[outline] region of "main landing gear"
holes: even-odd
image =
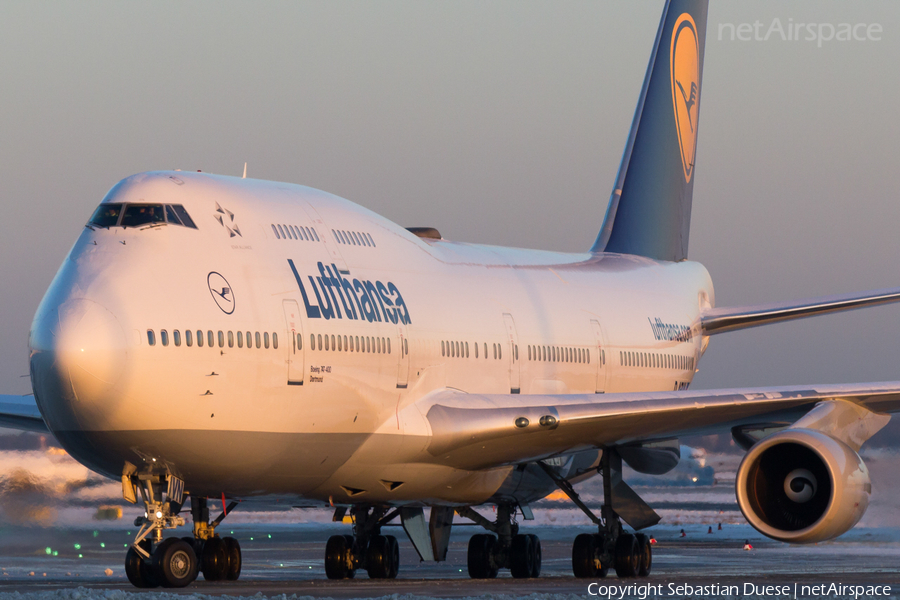
[[[146,508],[145,516],[136,518],[135,523],[140,529],[125,558],[125,571],[130,583],[139,588],[169,587],[174,588],[185,587],[194,581],[201,571],[206,581],[237,580],[241,571],[241,550],[238,541],[231,537],[220,538],[214,530],[236,503],[231,503],[218,518],[210,523],[207,499],[191,497],[191,512],[193,520],[193,537],[163,538],[163,529],[172,529],[185,523],[180,514],[184,498],[183,482],[173,476],[145,475],[123,476],[123,485],[137,486]],[[161,485],[167,478],[168,484],[165,501],[162,500]],[[134,498],[134,487],[132,487],[130,496]],[[129,498],[129,491],[126,487],[125,496]]]
[[[327,542],[325,557],[325,569],[328,579],[349,579],[354,577],[358,569],[366,570],[370,579],[393,579],[397,577],[399,566],[399,545],[397,539],[390,535],[381,535],[381,527],[396,517],[399,513],[398,508],[389,512],[383,507],[354,506],[350,510],[354,521],[353,535],[332,535]],[[335,520],[340,522],[346,512],[346,508],[338,508],[335,514]]]
[[[573,573],[576,577],[597,579],[606,577],[610,568],[614,568],[619,578],[645,577],[649,575],[652,565],[652,551],[648,536],[639,533],[631,534],[623,531],[620,516],[613,508],[616,500],[631,511],[629,522],[637,528],[658,522],[659,518],[621,479],[621,459],[615,451],[608,448],[603,451],[600,468],[604,490],[604,503],[601,509],[601,518],[597,518],[580,499],[570,484],[545,464],[538,462],[541,467],[571,499],[598,527],[598,533],[577,535],[573,545],[572,556]],[[617,490],[621,498],[615,498]]]
[[[459,515],[474,521],[493,533],[473,535],[468,543],[467,564],[469,576],[474,579],[491,579],[496,577],[500,569],[509,569],[513,578],[538,578],[541,572],[542,554],[540,539],[536,535],[518,533],[518,526],[515,520],[516,504],[499,504],[497,508],[497,519],[493,523],[469,507],[457,509]]]

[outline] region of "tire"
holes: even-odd
[[[146,589],[159,587],[159,582],[155,575],[151,566],[145,562],[141,555],[135,550],[133,546],[129,546],[125,559],[125,572],[128,579],[136,588]],[[145,540],[140,543],[142,548],[149,552],[152,549],[149,540]]]
[[[615,555],[615,567],[616,573],[619,578],[631,578],[636,576],[637,572],[637,543],[634,535],[630,534],[621,534],[616,542]]]
[[[225,573],[224,579],[230,581],[237,581],[240,575],[242,567],[242,555],[240,546],[238,540],[232,537],[225,537],[223,540],[225,550],[227,567]]]
[[[182,588],[194,581],[197,561],[196,555],[191,545],[178,538],[168,538],[159,544],[152,556],[153,569],[163,587],[176,588]]]
[[[531,537],[523,534],[518,534],[513,537],[510,549],[510,571],[513,578],[526,578],[530,577],[533,570],[534,560],[534,551]]]
[[[602,537],[596,534],[590,534],[584,533],[577,536],[573,544],[572,559],[573,574],[578,578],[602,578],[606,576],[608,571],[608,566],[600,563],[599,555],[602,550]]]
[[[352,546],[353,540],[352,536],[336,535],[330,537],[326,545],[325,568],[327,578],[335,580],[353,578],[355,574],[355,570],[350,567],[351,562]]]
[[[201,561],[201,570],[206,581],[219,581],[224,579],[227,569],[227,559],[224,542],[218,537],[213,537],[206,540],[203,546]]]
[[[537,535],[528,534],[532,541],[532,547],[534,555],[532,570],[530,577],[535,578],[540,577],[542,561],[542,551],[540,539]]]
[[[196,580],[200,573],[202,558],[202,549],[203,545],[201,541],[189,536],[181,537],[181,540],[189,544],[192,548],[197,558],[193,579]]]
[[[366,569],[370,579],[388,579],[392,568],[391,562],[393,557],[389,542],[385,536],[378,535],[371,538],[367,549],[366,558]]]
[[[388,574],[388,579],[396,579],[399,572],[400,561],[399,556],[399,544],[397,538],[393,536],[385,536],[389,544],[389,551],[391,558],[391,568]]]
[[[496,539],[493,535],[487,534],[476,534],[470,538],[467,554],[467,567],[470,578],[475,579],[491,579],[497,577],[498,569],[494,564],[492,556],[493,547]]]
[[[637,575],[640,577],[647,577],[650,573],[652,565],[652,547],[649,542],[649,538],[644,534],[636,534],[635,536],[638,548]]]

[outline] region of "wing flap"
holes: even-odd
[[[583,449],[665,439],[680,436],[726,432],[735,427],[774,422],[792,423],[806,414],[820,402],[835,399],[845,400],[879,413],[900,411],[900,382],[873,384],[612,394],[534,395],[494,395],[468,394],[448,390],[429,395],[420,406],[431,427],[432,435],[428,450],[437,462],[459,468],[478,469],[533,461]]]
[[[43,433],[50,433],[41,415],[33,395],[24,396],[0,395],[0,427]]]
[[[774,303],[761,305],[729,308],[716,308],[705,311],[701,316],[701,324],[704,335],[711,335],[785,321],[862,308],[900,302],[900,287],[858,293],[823,297],[783,303]]]

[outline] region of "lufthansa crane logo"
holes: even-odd
[[[690,14],[684,13],[677,18],[672,32],[670,54],[670,72],[674,114],[684,174],[686,182],[691,182],[695,157],[700,88],[699,42],[695,24]]]
[[[232,314],[235,307],[235,300],[233,291],[230,285],[222,275],[216,272],[210,272],[208,275],[208,286],[212,296],[218,307],[226,314]]]

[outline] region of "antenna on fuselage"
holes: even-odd
[[[247,173],[247,162],[245,162],[244,167],[243,174],[242,178],[246,179]]]

